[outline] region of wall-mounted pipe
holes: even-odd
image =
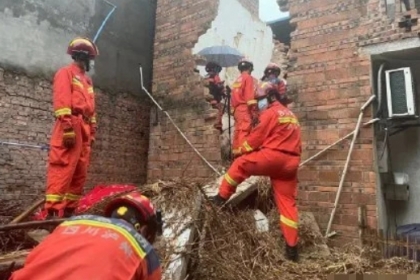
[[[385,63],[382,63],[378,71],[377,84],[377,93],[378,107],[375,116],[378,117],[382,109],[382,77],[383,69],[385,65]]]
[[[95,41],[95,44],[97,40],[105,25],[108,20],[115,10],[116,10],[117,6],[113,4],[106,0],[103,0],[105,3],[113,7],[106,17],[105,18],[101,25],[97,31],[97,32],[93,40],[94,43]]]

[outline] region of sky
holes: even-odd
[[[264,22],[276,20],[280,18],[288,16],[288,13],[281,12],[278,5],[276,0],[260,0],[259,3],[260,3],[259,12],[260,19]]]

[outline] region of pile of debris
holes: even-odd
[[[284,260],[284,244],[279,227],[278,214],[271,198],[270,188],[266,181],[261,181],[257,178],[250,178],[244,190],[237,192],[239,196],[252,198],[244,203],[237,203],[233,209],[219,210],[212,207],[207,203],[194,183],[182,181],[161,182],[141,187],[142,192],[151,198],[157,206],[163,210],[165,226],[164,235],[155,245],[162,262],[165,280],[205,279],[235,280],[264,279],[304,279],[327,279],[327,275],[349,273],[380,274],[393,273],[407,274],[420,273],[417,263],[400,258],[385,260],[381,258],[379,252],[370,248],[359,248],[353,245],[337,251],[326,246],[312,215],[305,213],[301,214],[300,242],[301,254],[301,262],[297,264]],[[18,258],[24,256],[28,247],[27,238],[23,231],[19,231],[19,238],[13,241],[13,232],[0,235],[0,241],[8,243],[8,251]],[[255,219],[256,211],[268,219],[261,222]],[[101,206],[90,209],[90,213],[100,213]],[[207,188],[218,186],[216,182]],[[257,191],[259,196],[254,195]]]

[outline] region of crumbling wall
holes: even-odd
[[[194,58],[191,51],[198,39],[209,27],[215,17],[219,1],[170,0],[159,0],[157,9],[153,81],[153,94],[195,146],[212,164],[220,163],[219,132],[213,128],[214,117],[216,113],[204,99],[204,89],[199,75],[193,71],[196,67]],[[150,133],[150,143],[148,163],[148,180],[165,179],[184,176],[190,178],[207,178],[213,176],[214,172],[203,163],[169,121],[166,116],[156,109],[152,107]]]
[[[257,18],[259,18],[259,2],[260,0],[238,0],[251,14],[253,16]],[[265,0],[262,0],[263,1]]]
[[[144,183],[146,179],[146,173],[149,115],[147,102],[140,100],[138,96],[123,93],[113,95],[96,89],[99,128],[96,142],[93,148],[91,165],[89,169],[87,188],[99,183]],[[6,141],[38,145],[48,145],[54,119],[53,116],[51,82],[43,78],[36,78],[0,69],[0,141]],[[24,207],[31,203],[45,191],[45,179],[48,151],[44,150],[18,147],[0,144],[0,196],[2,200],[19,200]]]

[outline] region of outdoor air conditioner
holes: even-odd
[[[410,67],[404,67],[385,71],[386,81],[387,104],[388,106],[388,118],[403,117],[416,117],[415,91],[415,87]]]

